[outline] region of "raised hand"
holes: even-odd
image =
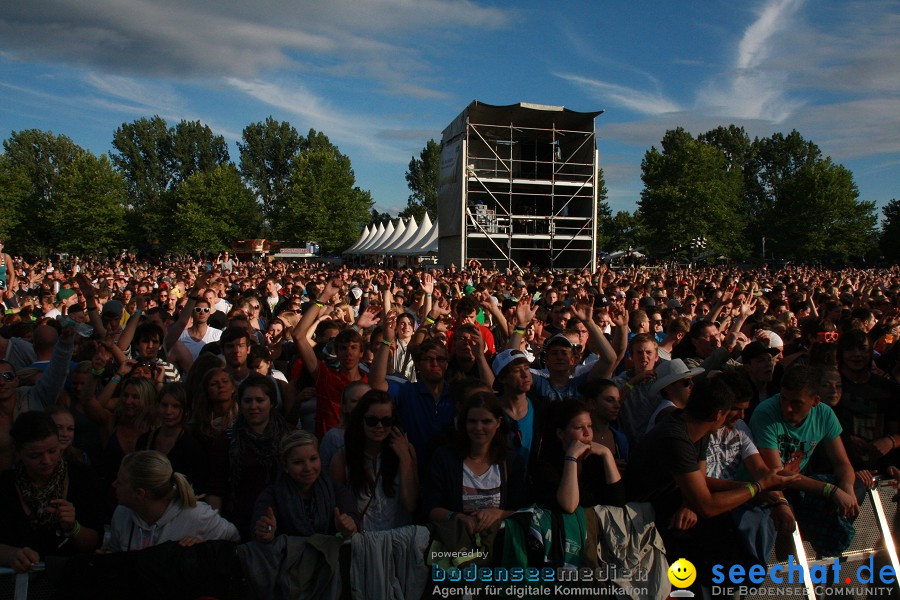
[[[334,511],[334,521],[337,529],[343,536],[350,536],[357,532],[356,522],[347,514],[342,514],[339,508],[335,506]]]
[[[362,330],[375,325],[380,321],[380,315],[381,310],[379,306],[369,305],[359,316],[356,323]]]
[[[265,514],[258,519],[255,528],[255,535],[257,541],[266,543],[270,542],[274,539],[277,528],[277,522],[272,507],[268,507]]]

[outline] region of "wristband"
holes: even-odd
[[[564,458],[565,461],[573,462],[577,462],[578,459],[574,457],[566,455]]]
[[[825,483],[822,491],[822,495],[827,498],[831,498],[835,491],[835,486],[830,483]]]
[[[629,382],[625,382],[625,386],[629,391],[633,389],[634,389],[635,386]]]
[[[355,323],[350,328],[360,333],[362,332],[361,328]]]
[[[452,520],[455,516],[457,512],[449,511],[445,517],[444,521],[448,522]]]
[[[110,382],[117,384],[119,384],[122,380],[120,376],[118,375],[114,375],[110,380]]]
[[[895,449],[896,447],[896,443],[893,434],[892,434],[888,436],[892,443],[892,447],[891,450]]]
[[[426,317],[425,322],[430,325],[435,323],[435,320],[430,317]]]
[[[382,338],[381,343],[382,344],[387,347],[391,347],[393,346],[393,342],[384,338]]]
[[[749,491],[751,499],[755,497],[757,493],[757,491],[756,486],[752,483],[747,483],[745,488]]]
[[[761,484],[758,480],[754,480],[752,484],[756,487],[757,493],[757,494],[762,493],[763,489]]]
[[[427,298],[431,298],[432,296],[432,294],[430,293],[426,293],[425,296]]]
[[[775,503],[776,507],[778,505],[786,505],[790,508],[790,503],[787,499],[786,497],[783,497],[778,499]]]
[[[321,302],[317,300],[313,302],[316,304],[315,305],[320,308],[324,308],[325,305]]]
[[[67,538],[75,538],[80,533],[81,529],[81,523],[76,520],[74,528],[69,532],[64,532],[64,536]]]
[[[514,334],[524,335],[526,330],[523,328],[514,327]]]
[[[93,369],[92,367],[91,372],[94,376],[102,376],[105,370],[106,369]]]

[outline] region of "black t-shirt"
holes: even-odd
[[[37,551],[43,561],[44,556],[71,556],[76,550],[71,541],[60,545],[66,538],[57,534],[58,527],[51,527],[47,529],[33,527],[21,504],[15,485],[15,471],[11,469],[0,474],[0,544],[21,547],[27,546]],[[68,462],[68,480],[66,499],[75,507],[76,519],[83,527],[95,530],[102,537],[106,504],[99,479],[90,467],[74,462]]]
[[[578,478],[579,496],[579,506],[588,507],[597,505],[624,506],[626,499],[624,481],[620,480],[611,484],[607,483],[603,460],[598,456],[592,455],[585,459]],[[554,452],[549,456],[539,458],[533,470],[533,486],[536,503],[540,506],[556,510],[560,510],[557,494],[561,480],[564,466],[564,455],[560,452]]]
[[[870,468],[875,467],[879,457],[859,452],[849,438],[854,435],[867,442],[871,442],[891,432],[895,432],[900,424],[900,384],[874,374],[864,383],[856,383],[842,375],[842,393],[840,401],[834,410],[842,426],[848,456],[855,468]]]
[[[625,478],[629,500],[653,503],[658,519],[666,521],[682,505],[682,497],[674,478],[677,475],[690,473],[699,470],[700,461],[705,460],[708,441],[708,435],[696,443],[690,440],[682,411],[675,411],[657,424],[631,451]]]

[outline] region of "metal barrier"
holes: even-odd
[[[31,572],[27,573],[17,573],[13,569],[5,567],[0,567],[0,599],[10,598],[14,600],[28,600],[31,579],[35,577],[40,577],[45,569],[45,564],[41,562],[34,565]],[[39,598],[48,598],[52,597],[54,591],[49,583],[40,586],[40,595],[32,595],[32,600]],[[1,577],[5,575],[13,576],[9,579]]]
[[[804,583],[784,581],[779,585],[769,579],[753,593],[744,597],[775,597],[797,600],[814,600],[825,597],[858,598],[869,598],[866,594],[852,593],[865,585],[853,580],[846,582],[846,576],[872,559],[876,574],[882,566],[889,565],[900,575],[900,564],[892,531],[898,515],[897,505],[894,499],[897,492],[890,481],[879,480],[875,488],[868,490],[860,506],[860,513],[854,523],[856,534],[850,547],[838,557],[841,568],[841,576],[838,582],[816,585],[811,582],[811,569],[816,566],[833,566],[835,557],[819,557],[809,543],[804,540],[796,528],[793,535],[793,550],[794,562],[802,567]],[[775,566],[787,566],[786,562],[777,560],[774,550],[768,564],[768,573]],[[894,596],[900,596],[900,584],[896,578],[892,586]],[[788,588],[804,590],[801,594],[785,594]]]

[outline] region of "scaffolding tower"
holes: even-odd
[[[438,257],[439,263],[462,265],[475,258],[487,267],[494,263],[498,268],[524,269],[527,265],[557,269],[596,269],[596,229],[598,160],[593,119],[603,112],[577,112],[560,107],[523,103],[506,106],[492,106],[475,100],[443,131],[438,203],[440,230]]]

